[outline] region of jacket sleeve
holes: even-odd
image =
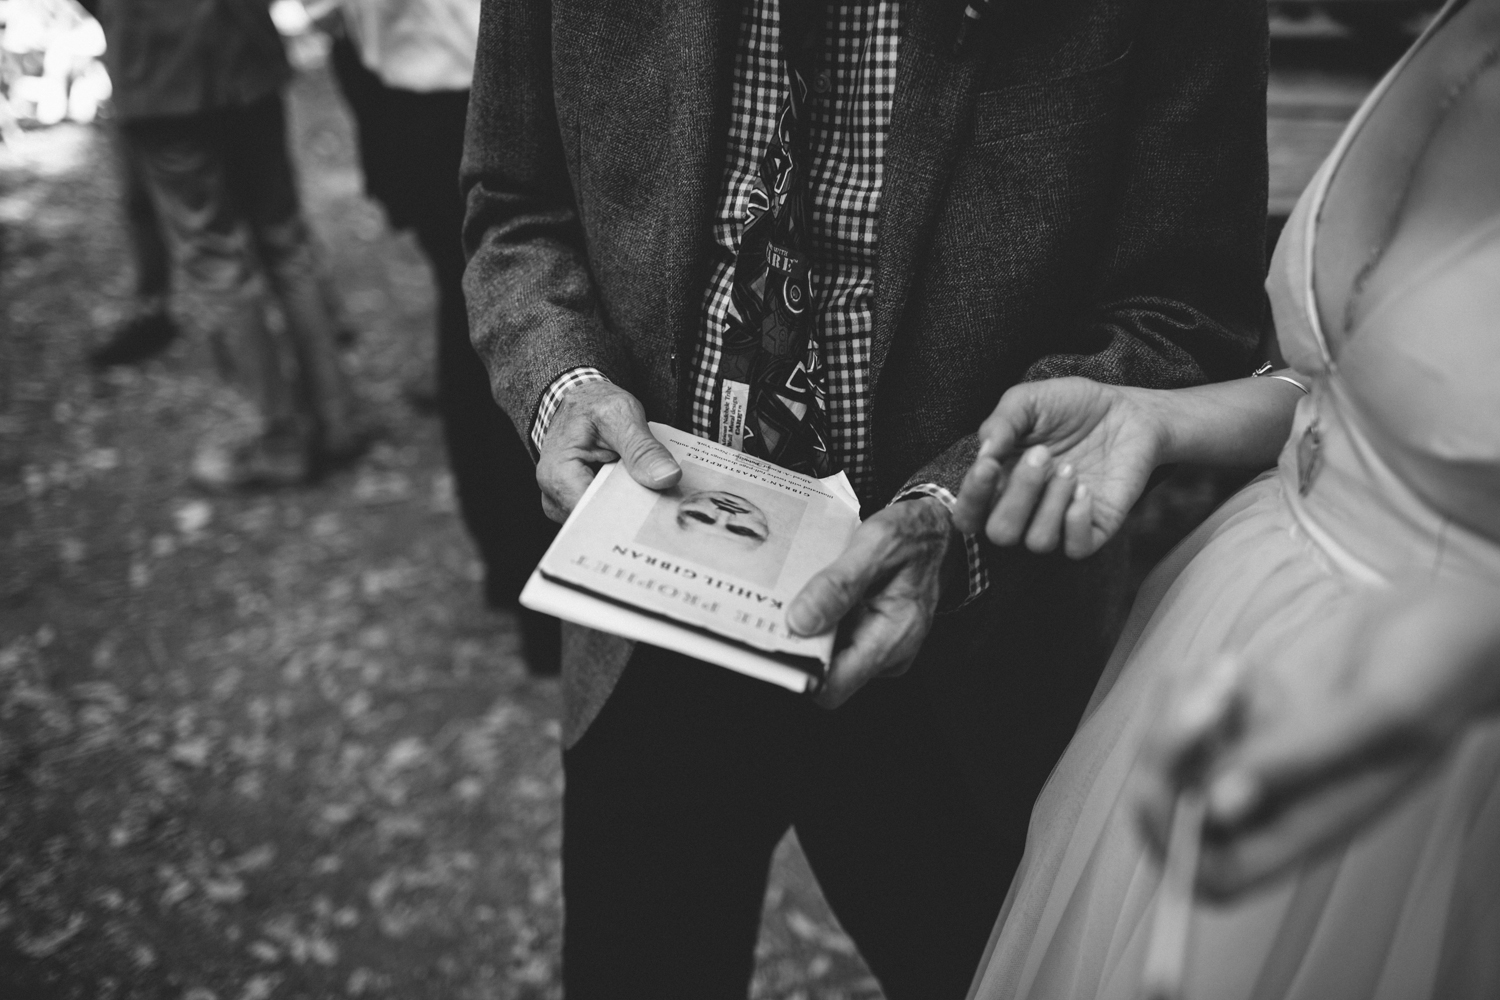
[[[460,183],[467,205],[462,237],[468,260],[464,281],[473,343],[489,373],[494,396],[528,442],[543,396],[560,376],[575,369],[590,368],[628,389],[626,353],[604,321],[590,270],[552,87],[552,20],[549,0],[483,0]]]
[[[1053,349],[1026,368],[1025,381],[1076,375],[1104,382],[1159,388],[1181,387],[1248,374],[1257,345],[1269,322],[1263,288],[1267,166],[1265,101],[1268,27],[1265,5],[1253,0],[1146,0],[1136,34],[1123,133],[1118,199],[1098,254],[1092,306],[1075,324],[1054,331]],[[970,433],[911,476],[907,484],[935,483],[955,492],[977,451],[977,438]]]
[[[1117,210],[1100,254],[1094,307],[1078,328],[1064,331],[1060,349],[1033,362],[1024,377],[1029,380],[1071,375],[1156,388],[1180,387],[1247,374],[1266,321],[1264,244],[1267,194],[1266,89],[1268,29],[1265,5],[1253,0],[1149,0],[1142,9],[1129,85]]]

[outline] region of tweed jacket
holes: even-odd
[[[1266,14],[1257,0],[1001,0],[960,52],[954,48],[965,0],[907,0],[880,207],[870,426],[876,482],[861,500],[873,511],[914,480],[956,488],[976,448],[975,430],[1007,387],[1022,380],[1067,375],[1155,387],[1181,386],[1245,374],[1264,323]],[[525,436],[548,384],[568,368],[594,366],[639,398],[652,420],[685,422],[691,338],[696,337],[713,205],[722,170],[738,0],[484,0],[464,160],[466,280],[474,343],[489,369],[496,398]],[[577,739],[600,708],[629,656],[629,643],[571,628],[564,643],[568,744]],[[1068,600],[1080,577],[1061,562],[989,550],[991,594],[939,629],[973,631],[976,622],[1013,612],[1017,594]]]

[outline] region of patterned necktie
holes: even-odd
[[[808,229],[808,78],[816,50],[817,28],[793,24],[798,7],[822,8],[801,0],[782,0],[781,44],[788,88],[776,118],[776,126],[755,178],[735,263],[718,384],[718,440],[796,472],[822,477],[836,472],[836,461],[830,451],[823,396],[823,363],[815,332],[809,281],[810,235]]]

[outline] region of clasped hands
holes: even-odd
[[[837,627],[840,633],[829,677],[817,699],[824,707],[838,707],[873,677],[903,673],[916,655],[928,631],[940,597],[945,557],[950,553],[951,517],[937,498],[921,497],[887,507],[861,524],[838,559],[810,580],[788,609],[787,626],[798,635],[817,635]],[[635,481],[653,490],[671,489],[681,478],[680,466],[650,432],[643,407],[631,393],[603,380],[577,385],[567,392],[549,423],[536,470],[545,512],[555,521],[565,520],[602,464],[618,460]],[[961,545],[952,550],[961,557]]]

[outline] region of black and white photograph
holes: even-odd
[[[0,1000],[1498,1000],[1500,968],[1500,0],[0,0]]]
[[[806,500],[733,478],[688,460],[680,465],[682,473],[677,485],[661,493],[633,539],[640,544],[765,588],[776,588],[806,510]]]

